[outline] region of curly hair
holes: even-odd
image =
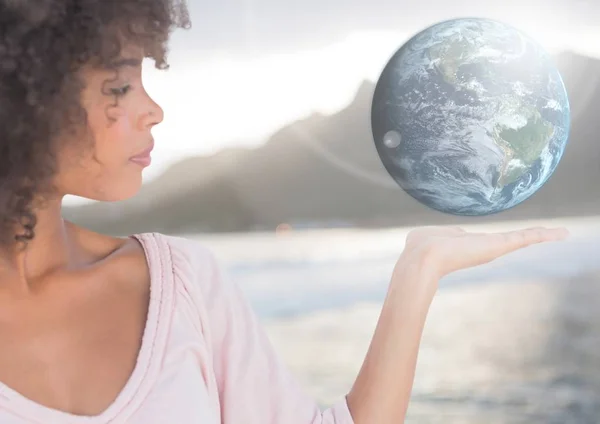
[[[39,201],[52,192],[52,178],[56,172],[56,149],[59,136],[86,123],[86,113],[79,102],[83,85],[76,75],[85,64],[110,69],[110,63],[119,56],[125,42],[141,47],[146,57],[154,60],[156,69],[167,69],[168,40],[172,29],[191,27],[186,0],[0,0],[0,247],[12,247],[19,242],[26,243],[34,238],[36,221],[35,210]]]

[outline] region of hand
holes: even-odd
[[[420,262],[437,279],[455,271],[480,265],[490,262],[499,257],[534,244],[545,242],[564,240],[568,235],[568,231],[563,228],[552,229],[541,227],[498,233],[471,233],[457,227],[425,227],[411,231],[407,236],[405,249],[402,256],[413,259],[419,258]]]

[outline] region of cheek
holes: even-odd
[[[126,115],[119,115],[115,120],[104,126],[103,130],[95,133],[95,159],[97,172],[94,176],[90,175],[88,179],[90,186],[94,188],[94,193],[89,196],[98,200],[109,201],[123,200],[135,194],[142,184],[141,172],[138,166],[131,163],[129,159],[135,152],[135,129],[131,119]]]
[[[95,185],[94,181],[112,180],[119,177],[128,163],[132,148],[129,141],[131,137],[132,127],[126,116],[119,116],[111,123],[104,114],[104,120],[96,116],[89,120],[88,128],[79,133],[74,140],[66,144],[60,156],[59,167],[64,173],[71,176],[73,180],[86,181],[86,183]]]
[[[105,166],[117,166],[125,164],[133,153],[132,151],[135,146],[132,146],[133,127],[130,119],[126,116],[118,116],[115,120],[94,131],[96,159],[99,163]]]
[[[60,156],[59,173],[56,180],[58,190],[64,194],[69,194],[100,201],[118,201],[126,199],[134,195],[140,189],[142,182],[141,168],[129,161],[132,149],[127,139],[130,132],[131,127],[128,123],[118,120],[110,127],[96,133],[87,142],[87,147],[76,151],[64,150]]]

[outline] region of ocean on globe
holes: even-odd
[[[393,55],[383,70],[375,88],[371,113],[372,132],[377,151],[387,171],[400,187],[419,202],[439,211],[455,215],[477,216],[497,213],[513,207],[527,199],[543,186],[557,167],[567,144],[570,126],[570,108],[566,90],[560,74],[551,57],[533,40],[512,26],[489,19],[463,18],[438,23],[416,34]]]

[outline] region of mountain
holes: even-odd
[[[596,137],[600,132],[600,119],[596,116],[600,106],[600,61],[570,53],[564,53],[555,57],[569,93],[572,111],[572,128],[569,143],[557,170],[544,187],[521,205],[497,215],[476,218],[450,216],[428,209],[403,192],[392,180],[383,167],[377,155],[370,130],[370,109],[374,86],[369,80],[361,84],[353,101],[344,110],[329,116],[315,114],[283,127],[262,146],[254,149],[226,149],[212,156],[189,158],[174,165],[160,177],[144,186],[134,198],[118,203],[97,203],[64,209],[65,218],[101,232],[119,234],[148,231],[175,233],[214,231],[246,231],[258,229],[274,229],[279,223],[291,223],[295,225],[337,225],[345,223],[362,226],[413,225],[443,224],[599,214],[600,210],[600,147]]]

